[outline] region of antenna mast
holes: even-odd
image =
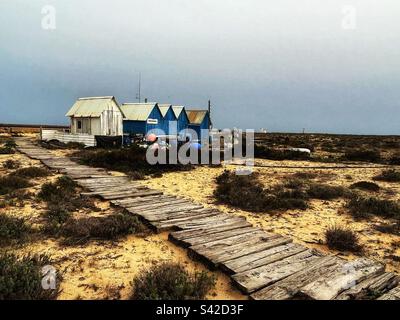
[[[138,92],[136,96],[136,100],[137,98],[140,104],[141,101],[141,72],[139,72],[138,87]]]

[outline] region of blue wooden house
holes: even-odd
[[[186,110],[187,115],[189,120],[189,123],[188,128],[192,129],[196,131],[198,140],[202,140],[203,139],[207,137],[203,136],[201,130],[203,129],[208,131],[211,127],[211,121],[208,110]]]
[[[124,134],[141,134],[145,135],[151,130],[157,130],[162,128],[163,121],[163,117],[157,103],[125,103],[120,106],[121,110],[122,110],[125,117],[123,120],[123,130]]]
[[[176,117],[171,104],[158,104],[158,106],[161,112],[162,116],[162,120],[161,125],[162,126],[158,127],[164,131],[166,135],[176,135],[178,130],[174,127],[178,124],[172,122],[172,130],[170,130],[170,123],[171,121],[175,122],[177,121],[177,117]]]
[[[184,106],[172,106],[172,108],[176,118],[177,118],[177,127],[178,133],[182,133],[182,131],[184,132],[188,127],[189,123],[189,120],[185,109]],[[183,137],[185,135],[183,132]]]

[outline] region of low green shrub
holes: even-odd
[[[272,149],[264,145],[255,144],[254,147],[254,157],[259,158],[273,160],[306,160],[310,159],[310,154],[305,152],[303,152],[287,149]]]
[[[11,175],[16,176],[18,176],[24,178],[29,178],[44,177],[49,175],[50,173],[49,171],[43,168],[37,167],[28,167],[24,168],[21,168],[12,173]]]
[[[146,155],[146,149],[140,147],[134,144],[128,148],[110,149],[95,149],[87,150],[87,149],[75,152],[73,156],[82,163],[90,166],[106,168],[110,170],[115,170],[124,172],[135,178],[142,179],[144,175],[149,175],[157,173],[180,171],[187,171],[192,169],[193,165],[173,164],[157,164],[151,165],[147,162]],[[169,159],[168,154],[166,159]]]
[[[74,180],[66,176],[60,176],[55,182],[45,183],[43,184],[39,193],[38,194],[38,198],[47,202],[47,210],[44,215],[47,221],[43,228],[43,231],[52,235],[57,235],[63,226],[72,216],[72,212],[82,208],[88,208],[94,211],[100,210],[95,206],[94,202],[91,198],[84,196],[80,196],[77,191],[78,186]]]
[[[310,185],[308,190],[307,193],[310,198],[317,199],[326,200],[330,200],[345,196],[347,192],[346,188],[339,186],[334,186],[314,183]]]
[[[216,178],[217,187],[214,192],[214,195],[218,201],[246,210],[258,212],[264,212],[268,210],[285,210],[298,208],[299,209],[303,209],[307,208],[307,204],[305,200],[305,194],[300,190],[287,190],[282,186],[277,186],[268,190],[269,189],[264,189],[258,178],[258,176],[255,172],[250,175],[237,175],[233,172],[227,171],[225,170],[221,175]]]
[[[20,167],[20,163],[19,161],[8,159],[10,160],[6,160],[3,164],[3,167],[6,169],[16,169]]]
[[[343,160],[353,161],[370,162],[380,163],[382,160],[380,152],[376,150],[374,150],[352,149],[345,152],[344,157],[343,155]]]
[[[399,182],[400,180],[400,172],[397,171],[393,169],[388,169],[390,170],[383,170],[380,174],[375,176],[373,179],[378,181],[395,182]]]
[[[400,204],[395,201],[383,199],[379,199],[374,197],[365,198],[360,196],[354,196],[347,201],[346,207],[352,215],[356,218],[367,218],[372,215],[380,216],[386,218],[393,218],[400,219]]]
[[[314,179],[318,177],[318,174],[313,172],[309,172],[301,171],[302,172],[297,172],[292,175],[293,177],[294,178],[304,180],[309,180]]]
[[[354,183],[349,187],[352,189],[357,189],[370,191],[377,192],[380,190],[380,186],[375,183],[367,181],[360,181],[355,183]]]
[[[0,147],[0,154],[14,154],[15,152],[15,150],[11,148],[7,147]]]
[[[126,235],[140,232],[144,230],[143,226],[140,222],[137,217],[125,214],[114,214],[104,217],[91,217],[75,219],[68,219],[63,226],[61,234],[67,238],[66,243],[71,244],[81,244],[86,242],[91,239],[98,239],[113,240]]]
[[[27,179],[17,176],[12,175],[8,175],[6,176],[0,177],[0,195],[3,195],[11,192],[18,189],[21,189],[30,187],[31,185]]]
[[[14,147],[15,149],[16,145],[14,141],[10,139],[6,139],[3,145],[4,146],[0,146],[0,154],[14,154],[15,152]]]
[[[7,140],[4,144],[4,147],[9,148],[15,148],[17,146],[15,142],[16,141],[9,139],[11,140]]]
[[[43,289],[42,284],[43,277],[42,270],[43,267],[51,264],[50,258],[45,255],[29,255],[22,257],[17,257],[16,255],[9,253],[2,253],[0,256],[0,300],[46,300],[55,299],[59,293],[59,288],[60,276],[56,275],[55,283],[56,287],[55,289]]]
[[[0,213],[0,245],[4,245],[8,243],[13,240],[22,240],[26,234],[30,229],[26,224],[24,219],[11,216],[4,213]]]
[[[54,183],[50,182],[43,184],[39,193],[38,194],[39,199],[46,201],[51,201],[56,202],[61,199],[65,199],[67,201],[70,196],[75,194],[77,185],[75,181],[67,176],[60,176]]]
[[[396,154],[392,155],[389,159],[389,164],[394,165],[400,165],[400,154]]]
[[[133,281],[133,292],[130,299],[139,300],[185,300],[204,299],[209,291],[215,287],[215,278],[206,272],[198,272],[190,274],[182,265],[175,263],[163,263],[151,267],[147,270],[143,270]]]

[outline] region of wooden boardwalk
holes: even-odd
[[[201,205],[180,197],[165,195],[160,191],[150,189],[124,176],[112,176],[106,170],[78,164],[67,157],[56,156],[49,151],[33,144],[31,140],[16,137],[17,149],[31,158],[39,160],[51,169],[69,176],[88,191],[82,194],[100,197],[142,218],[149,226],[157,231],[170,231],[169,239],[178,245],[187,248],[189,256],[201,260],[211,268],[218,268],[229,274],[234,284],[243,292],[255,300],[272,299],[336,299],[345,300],[365,297],[372,294],[375,298],[380,295],[379,299],[400,299],[399,279],[395,274],[386,272],[384,265],[366,258],[361,258],[349,262],[335,256],[325,254],[295,243],[288,237],[266,232],[251,225],[245,218],[226,214],[214,209],[205,208]]]

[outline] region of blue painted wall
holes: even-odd
[[[177,120],[172,108],[170,107],[168,110],[168,111],[162,121],[161,127],[160,127],[167,135],[170,134],[172,135],[177,133],[175,129],[171,132],[170,133],[169,126],[169,122],[172,121],[177,121]]]
[[[146,135],[148,131],[155,129],[159,129],[162,127],[163,121],[162,115],[158,107],[154,107],[148,118],[154,119],[158,119],[158,124],[150,124],[146,122],[148,121],[141,121],[123,120],[123,132],[127,134],[142,134]]]
[[[196,125],[190,124],[189,123],[188,128],[195,130],[197,134],[199,140],[200,140],[204,137],[201,136],[201,131],[202,129],[209,130],[210,120],[208,113],[207,114],[204,118],[201,124],[200,125]]]
[[[189,124],[189,121],[185,111],[183,109],[179,116],[177,120],[177,122],[178,132],[179,132],[188,128]]]

